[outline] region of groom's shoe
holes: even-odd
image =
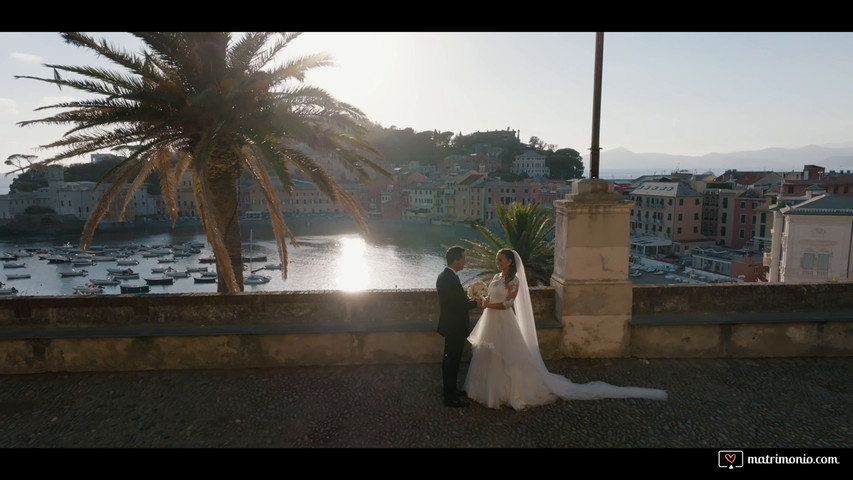
[[[457,398],[455,399],[445,399],[444,404],[444,406],[458,408],[463,408],[468,406],[469,404],[468,402]]]

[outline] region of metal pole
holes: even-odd
[[[600,119],[601,97],[602,62],[603,54],[603,32],[596,32],[595,66],[594,93],[592,131],[592,139],[590,161],[590,179],[599,179],[599,156],[600,150],[599,141]]]

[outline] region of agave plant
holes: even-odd
[[[241,235],[237,213],[240,176],[249,171],[265,196],[282,264],[282,277],[287,278],[287,238],[294,238],[286,226],[272,180],[274,174],[288,192],[294,187],[290,169],[299,170],[336,204],[344,208],[366,230],[364,209],[313,159],[318,155],[336,160],[363,182],[370,179],[369,171],[391,175],[372,160],[380,154],[364,140],[368,121],[361,111],[319,89],[302,84],[309,69],[333,64],[328,54],[309,55],[285,61],[278,54],[300,34],[291,32],[247,32],[234,39],[230,32],[130,32],[143,43],[143,53],[135,54],[80,32],[64,32],[60,35],[71,45],[87,48],[121,69],[47,64],[54,74],[47,78],[19,76],[89,93],[90,98],[51,105],[37,109],[62,109],[58,114],[17,124],[21,126],[43,124],[72,126],[61,139],[41,147],[62,149],[59,153],[21,170],[45,165],[97,151],[133,146],[128,157],[99,181],[110,183],[85,225],[79,246],[89,247],[96,228],[114,200],[123,195],[122,215],[132,201],[134,193],[155,170],[159,176],[164,203],[173,223],[177,220],[176,186],[186,171],[191,175],[196,207],[217,261],[219,292],[243,291]]]
[[[503,228],[505,239],[482,225],[475,225],[485,239],[481,241],[464,239],[471,247],[466,254],[469,266],[485,270],[479,276],[484,277],[491,276],[498,272],[496,261],[497,252],[502,248],[510,247],[516,251],[524,264],[528,286],[549,285],[554,263],[554,245],[552,239],[554,228],[550,210],[535,202],[524,205],[518,202],[513,202],[506,206],[497,203],[498,219]]]

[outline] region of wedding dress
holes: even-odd
[[[659,400],[667,400],[667,391],[649,388],[616,386],[600,381],[577,384],[565,377],[549,372],[542,359],[538,344],[532,308],[523,265],[517,253],[513,251],[515,264],[517,269],[516,276],[510,283],[518,286],[518,294],[514,300],[506,300],[509,290],[501,273],[496,274],[488,286],[489,303],[502,302],[513,308],[501,309],[486,308],[468,338],[472,346],[472,355],[465,381],[464,388],[469,398],[489,408],[498,408],[502,405],[508,405],[517,410],[530,406],[544,405],[560,398],[570,400],[591,400],[609,398],[641,398]]]

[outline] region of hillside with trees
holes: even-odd
[[[382,163],[391,168],[409,165],[411,161],[424,165],[440,165],[446,157],[453,155],[485,154],[489,152],[500,151],[501,168],[490,175],[510,182],[523,177],[509,172],[515,156],[530,150],[534,150],[546,156],[546,163],[550,168],[550,178],[570,179],[582,177],[584,169],[583,159],[576,150],[569,148],[556,149],[556,145],[548,144],[534,136],[526,143],[521,142],[516,131],[510,129],[468,134],[433,131],[415,132],[412,128],[398,129],[393,127],[385,128],[374,124],[369,130],[367,139],[382,155]],[[125,158],[117,155],[111,155],[97,162],[76,163],[66,167],[64,175],[65,182],[88,181],[98,181]],[[47,180],[43,169],[33,168],[13,178],[9,193],[30,192],[47,186]],[[159,183],[155,172],[148,182],[150,193],[156,193]]]

